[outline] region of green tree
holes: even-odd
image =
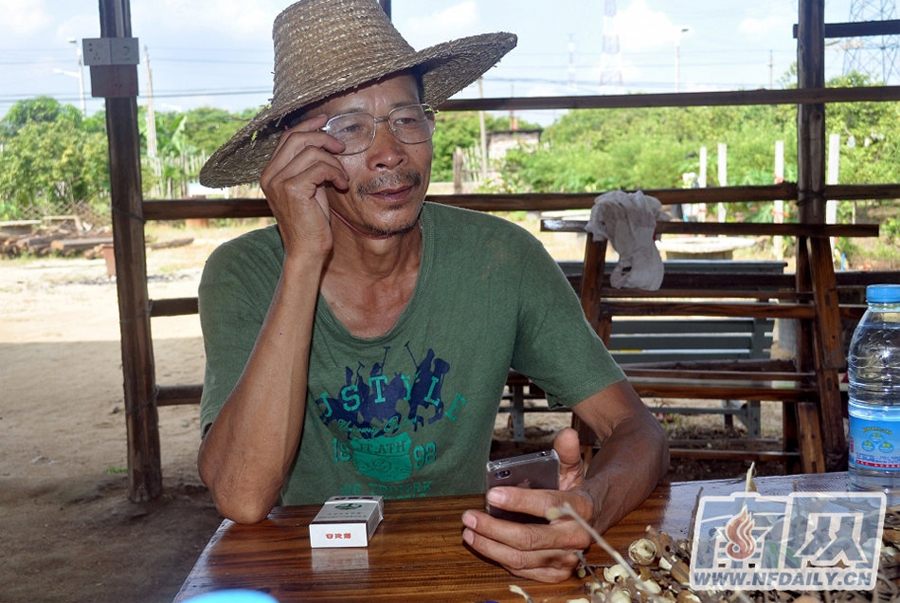
[[[54,121],[30,121],[20,126],[15,135],[5,141],[0,156],[0,214],[5,219],[17,219],[37,213],[50,214],[65,211],[75,213],[79,203],[105,204],[109,190],[106,137],[104,132],[84,130],[78,127],[81,120],[58,119]]]
[[[438,113],[433,141],[434,147],[434,157],[432,165],[432,181],[441,182],[453,181],[453,155],[457,148],[468,149],[480,146],[481,136],[480,117],[478,112],[455,112],[453,113]],[[510,130],[510,117],[496,117],[486,113],[485,118],[485,127],[487,131]],[[524,129],[540,127],[524,121],[519,121],[518,127]]]
[[[47,96],[39,96],[34,98],[17,102],[9,110],[0,123],[0,140],[9,140],[16,135],[21,128],[30,123],[52,123],[61,118],[77,124],[83,119],[80,111],[71,105],[62,105],[54,98]]]
[[[456,148],[470,148],[480,143],[480,122],[477,112],[458,112],[456,113],[438,113],[433,139],[434,151],[434,158],[432,164],[432,181],[447,182],[453,180],[453,155]]]
[[[900,181],[900,136],[900,102],[858,102],[854,103],[836,103],[828,105],[826,112],[826,129],[828,133],[838,133],[841,137],[839,182],[843,184],[856,184]],[[871,86],[873,82],[869,76],[855,73],[829,81],[830,86],[858,87]]]
[[[544,131],[544,143],[537,152],[514,154],[508,157],[504,171],[508,179],[506,189],[538,192],[681,187],[684,173],[700,171],[699,149],[706,146],[711,156],[707,170],[708,181],[717,182],[715,155],[719,142],[728,145],[729,184],[769,184],[773,182],[773,153],[775,140],[784,140],[786,149],[793,149],[796,137],[794,120],[779,107],[738,107],[678,107],[582,110],[569,112]]]
[[[248,119],[240,115],[236,115],[224,110],[208,107],[201,107],[187,112],[188,119],[185,125],[184,134],[188,146],[208,156],[229,140],[240,127],[247,123]]]

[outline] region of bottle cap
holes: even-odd
[[[890,284],[867,285],[866,294],[867,302],[874,303],[900,303],[900,285]]]

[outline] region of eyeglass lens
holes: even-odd
[[[331,118],[322,129],[326,132],[341,141],[345,146],[345,150],[340,154],[346,155],[359,153],[369,148],[374,143],[376,123],[385,120],[393,134],[403,143],[414,144],[424,142],[430,139],[434,130],[434,111],[429,105],[410,105],[395,108],[386,117],[376,118],[367,113],[355,113],[340,115]]]

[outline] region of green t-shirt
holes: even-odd
[[[540,242],[518,226],[491,215],[427,203],[422,210],[423,254],[414,294],[395,324],[385,335],[369,339],[353,337],[335,317],[320,295],[315,316],[306,411],[299,451],[281,494],[280,504],[320,503],[333,495],[376,495],[397,498],[482,492],[495,418],[510,366],[533,379],[554,402],[571,406],[625,377],[585,319],[574,291]],[[200,287],[200,312],[207,357],[201,416],[203,433],[215,418],[243,370],[268,309],[281,272],[284,251],[276,226],[243,235],[215,250],[206,265]]]

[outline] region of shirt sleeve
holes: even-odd
[[[514,369],[526,375],[547,393],[549,401],[571,407],[599,391],[625,378],[624,372],[614,361],[598,336],[586,320],[577,296],[557,264],[537,240],[523,263],[523,270],[519,282],[519,308],[517,338],[512,364]]]
[[[268,310],[280,273],[281,261],[265,241],[271,238],[259,235],[256,241],[252,238],[238,238],[223,245],[213,252],[204,268],[198,292],[199,311],[206,355],[206,364],[200,413],[201,423],[201,434],[205,434],[238,381],[249,358]]]

